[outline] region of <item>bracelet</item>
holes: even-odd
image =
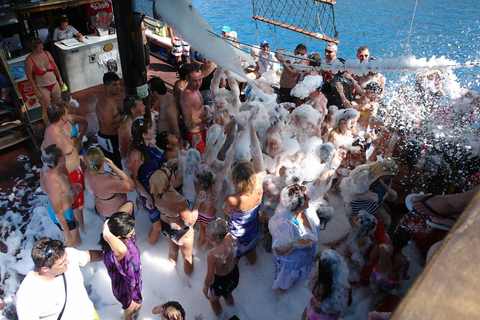
[[[337,169],[331,166],[329,166],[330,169],[336,171]]]
[[[177,167],[177,170],[184,171],[184,168],[181,168]]]
[[[392,142],[391,141],[390,145],[396,145],[396,143]]]

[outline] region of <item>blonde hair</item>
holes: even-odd
[[[373,182],[382,176],[387,175],[395,175],[398,173],[398,169],[394,161],[390,160],[384,160],[382,161],[377,161],[375,162],[362,165],[362,168],[369,171],[369,175],[371,178]]]
[[[90,169],[92,173],[92,174],[97,175],[100,169],[104,162],[105,157],[103,153],[100,149],[95,147],[90,147],[86,152],[84,157],[84,161]]]
[[[253,166],[249,161],[245,159],[241,159],[234,165],[231,171],[231,179],[236,191],[240,194],[246,194],[250,192],[254,189],[256,180],[255,172]]]

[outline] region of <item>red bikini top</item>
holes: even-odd
[[[48,59],[51,65],[51,67],[46,70],[42,70],[36,66],[36,65],[33,59],[32,59],[30,55],[29,57],[33,64],[34,68],[33,67],[33,72],[35,75],[42,76],[46,74],[48,72],[54,71],[55,67],[53,62],[49,57],[46,52],[44,52]]]

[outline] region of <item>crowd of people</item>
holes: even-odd
[[[47,194],[49,216],[61,231],[63,242],[49,238],[38,239],[32,251],[35,266],[22,283],[18,293],[17,308],[19,319],[57,318],[59,314],[69,319],[96,319],[96,313],[82,283],[83,279],[77,267],[93,261],[103,261],[111,279],[112,291],[124,310],[126,320],[136,319],[143,300],[140,249],[135,242],[135,217],[146,213],[152,225],[147,239],[154,245],[164,233],[169,249],[168,261],[176,266],[180,251],[185,276],[195,272],[192,250],[204,246],[209,250],[203,291],[217,317],[222,315],[221,296],[229,306],[234,303],[232,292],[239,285],[240,273],[238,262],[244,255],[249,264],[256,264],[256,249],[263,236],[268,251],[272,253],[275,272],[271,287],[280,294],[297,282],[307,281],[312,296],[303,315],[291,316],[306,319],[337,319],[352,301],[351,286],[369,285],[369,295],[376,296],[369,312],[408,275],[409,259],[402,251],[412,237],[412,229],[402,223],[410,211],[430,217],[430,223],[450,228],[477,189],[458,195],[463,207],[447,212],[445,205],[453,200],[440,196],[418,195],[412,199],[409,194],[425,191],[433,164],[428,161],[427,140],[420,141],[422,123],[418,122],[407,128],[391,125],[400,121],[391,117],[383,100],[386,78],[377,72],[360,75],[317,68],[305,69],[299,65],[315,67],[323,59],[319,53],[308,53],[306,45],[300,44],[294,49],[295,61],[280,52],[269,52],[269,42],[263,40],[256,64],[247,68],[244,84],[203,56],[201,65],[187,62],[179,67],[180,82],[170,94],[161,78],[153,77],[148,82],[149,95],[153,100],[152,114],[146,114],[142,100],[136,96],[127,96],[121,109],[116,103],[122,83],[116,73],[106,73],[103,78],[105,93],[97,102],[96,113],[99,122],[98,147],[90,147],[82,158],[72,140],[74,123],[83,120],[69,117],[68,104],[53,97],[61,90],[57,83],[43,77],[57,70],[49,55],[42,52],[40,43],[32,48],[30,80],[52,86],[52,90],[39,88],[38,95],[53,95],[45,114],[49,124],[42,145],[41,187]],[[102,250],[80,251],[74,248],[82,240],[84,188],[94,196],[95,213],[105,222],[99,243]],[[318,248],[319,237],[336,211],[328,202],[331,196],[342,197],[351,227],[349,235],[322,252]],[[409,103],[435,107],[442,95],[441,72],[434,75],[422,74],[413,90],[422,98]],[[185,312],[178,302],[170,301],[152,310],[169,319],[185,319]],[[342,63],[336,43],[327,43],[324,61],[329,64]],[[262,75],[267,72],[278,72],[281,64],[280,88],[272,88]],[[361,64],[371,61],[369,47],[361,46],[356,54]],[[127,200],[127,194],[134,191],[138,194],[136,205]],[[51,65],[51,70],[36,70],[36,65]],[[396,98],[400,102],[412,98],[405,94]],[[229,27],[221,29],[228,38]]]

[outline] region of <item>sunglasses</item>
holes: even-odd
[[[48,244],[47,245],[44,256],[46,258],[44,259],[49,259],[53,254],[54,253],[54,249],[52,247],[55,240],[50,240]]]
[[[328,53],[333,53],[336,51],[333,51],[325,49],[325,52]]]

